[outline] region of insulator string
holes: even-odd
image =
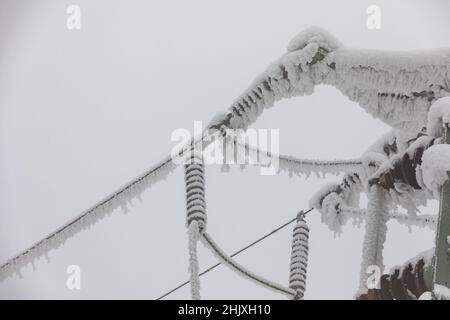
[[[293,299],[298,300],[303,298],[306,286],[306,281],[309,246],[309,228],[304,218],[303,212],[300,212],[297,218],[297,222],[293,229],[292,247],[291,256],[290,272],[289,283],[289,287],[297,292]]]
[[[197,244],[201,234],[206,228],[206,206],[205,193],[204,164],[201,150],[197,150],[193,144],[192,147],[187,155],[184,167],[185,171],[186,205],[186,224],[188,228],[189,265],[190,280],[191,288],[191,295],[193,300],[200,300],[200,289],[199,270],[197,250]]]

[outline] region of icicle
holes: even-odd
[[[197,241],[199,240],[200,234],[206,229],[206,205],[205,196],[204,173],[204,165],[201,151],[197,151],[193,145],[185,164],[186,205],[186,217],[188,229],[189,253],[189,267],[192,300],[200,300],[200,290],[199,271],[197,255]]]
[[[404,214],[396,212],[391,212],[388,216],[389,219],[396,220],[399,224],[407,227],[410,232],[412,227],[427,228],[435,230],[437,222],[437,214],[425,214],[415,215]],[[352,207],[342,207],[342,214],[346,216],[346,219],[353,219],[358,226],[365,218],[367,213],[365,209],[361,209]]]
[[[289,287],[297,292],[294,298],[292,299],[297,300],[303,299],[306,285],[307,266],[309,247],[309,229],[304,218],[303,212],[300,212],[297,217],[297,222],[293,229],[293,233],[291,257],[290,270]]]

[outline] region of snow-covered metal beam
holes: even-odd
[[[434,268],[433,284],[435,288],[439,286],[445,286],[446,288],[450,288],[450,170],[446,172],[447,178],[442,187],[440,197],[439,216],[436,237],[436,243]],[[444,142],[447,148],[450,143],[450,119],[446,119],[449,121],[444,123]],[[449,116],[450,114],[450,102],[446,105]]]

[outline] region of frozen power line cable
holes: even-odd
[[[231,270],[245,279],[251,281],[256,284],[271,290],[278,293],[284,294],[290,297],[296,297],[296,291],[290,288],[271,281],[252,272],[243,266],[238,263],[232,258],[228,256],[212,238],[206,231],[202,235],[202,241],[205,246],[226,266],[230,268]]]
[[[327,173],[333,173],[337,175],[343,172],[352,173],[356,171],[360,171],[364,169],[364,159],[358,158],[353,159],[329,160],[305,159],[279,154],[273,154],[272,152],[266,151],[243,142],[239,141],[234,142],[237,146],[243,149],[244,151],[257,156],[267,157],[271,159],[279,160],[281,169],[288,169],[297,173],[303,173],[307,175],[311,172],[320,173],[318,172]]]
[[[80,231],[89,227],[108,214],[120,207],[126,212],[127,206],[133,198],[140,198],[140,194],[149,186],[165,178],[168,174],[174,170],[177,166],[173,160],[177,157],[182,157],[188,148],[191,148],[192,144],[196,145],[203,141],[204,137],[202,136],[184,147],[176,155],[170,155],[143,173],[127,183],[80,214],[29,247],[0,265],[0,282],[9,276],[15,273],[19,273],[20,269],[42,256],[47,255],[50,250],[58,247],[69,238]]]
[[[244,247],[230,255],[230,257],[234,257],[265,239],[296,221],[297,221],[297,217],[296,217],[288,221],[287,221],[287,222],[268,233],[261,237]],[[160,300],[164,298],[174,292],[180,289],[186,285],[189,284],[189,281],[186,281],[155,299],[156,300]],[[199,273],[199,277],[211,271],[223,263],[219,262]],[[305,215],[313,210],[313,208],[311,208],[304,212],[303,211],[303,215]]]

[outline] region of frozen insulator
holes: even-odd
[[[289,287],[297,292],[297,295],[293,299],[302,299],[304,295],[306,284],[307,267],[309,247],[308,243],[309,235],[309,229],[303,217],[303,211],[298,216],[296,225],[294,226],[293,233],[291,257],[290,270]]]
[[[206,212],[205,190],[204,171],[204,164],[201,152],[192,147],[189,157],[187,157],[185,165],[185,176],[186,196],[187,226],[194,220],[198,222],[199,228],[202,231],[206,226],[206,219],[207,221]]]

